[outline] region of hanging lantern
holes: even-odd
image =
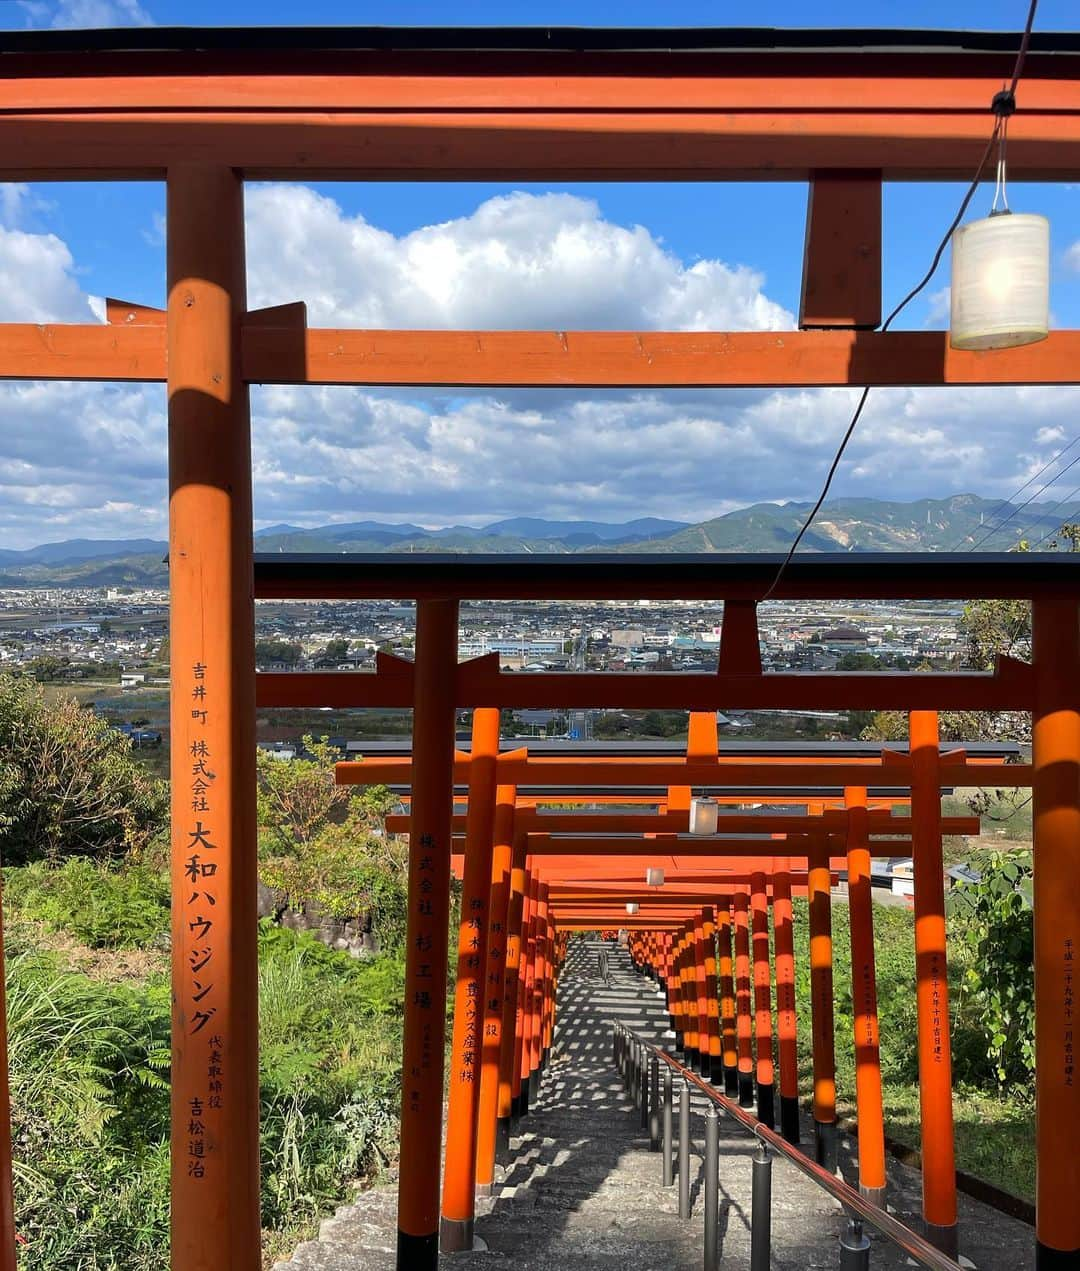
[[[689,824],[690,834],[704,836],[716,834],[718,814],[718,806],[715,800],[707,796],[694,798],[691,802]]]
[[[950,341],[953,348],[964,350],[989,350],[1013,347],[1037,342],[1047,337],[1049,314],[1049,221],[1038,214],[1001,212],[959,227],[952,236],[952,267]]]
[[[639,904],[636,902],[628,902],[626,905],[626,911],[628,915],[636,915],[639,911]]]
[[[665,873],[663,868],[651,867],[646,870],[646,882],[649,887],[658,887],[663,886],[665,879]]]

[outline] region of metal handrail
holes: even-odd
[[[917,1262],[933,1271],[963,1271],[960,1264],[938,1249],[843,1180],[834,1176],[724,1094],[718,1091],[660,1047],[644,1039],[620,1021],[619,1027],[638,1044],[650,1051],[747,1129],[761,1142],[783,1157],[831,1195],[848,1210],[873,1227]]]

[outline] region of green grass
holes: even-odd
[[[1026,1087],[1003,1095],[994,1090],[986,1059],[986,1036],[979,1016],[960,988],[969,953],[959,941],[951,940],[949,973],[953,1031],[954,1097],[957,1167],[1025,1199],[1033,1199],[1035,1170],[1034,1133],[1034,1103]],[[920,1136],[913,915],[903,908],[873,905],[882,1079],[887,1134],[918,1149]],[[849,924],[847,903],[833,903],[833,924],[836,1075],[838,1104],[842,1111],[855,1112],[855,1096]],[[800,1066],[803,1089],[810,1089],[812,1067],[807,902],[794,901]]]

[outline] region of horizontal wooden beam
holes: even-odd
[[[907,709],[968,710],[1029,710],[1032,703],[1031,666],[1004,658],[997,673],[767,673],[756,675],[609,672],[522,674],[499,672],[496,659],[489,656],[458,665],[457,704],[462,707],[480,705],[517,709],[816,710]],[[351,672],[261,672],[256,679],[257,702],[261,708],[412,708],[413,696],[411,670],[395,669],[392,675]]]
[[[1080,330],[1056,331],[1039,344],[989,352],[958,352],[950,349],[946,331],[626,332],[332,330],[270,325],[262,314],[252,314],[243,331],[243,375],[248,382],[263,383],[387,386],[644,388],[909,386],[1054,385],[1080,383]],[[150,311],[128,306],[131,320],[104,324],[0,324],[0,379],[163,381],[167,372],[165,327]]]
[[[880,168],[887,179],[968,179],[986,142],[989,99],[1011,71],[1015,51],[830,50],[588,51],[516,52],[311,51],[287,62],[280,51],[245,50],[103,50],[92,56],[7,52],[0,90],[0,180],[161,177],[170,165],[195,161],[234,166],[254,178],[554,180],[589,179],[805,179],[813,169]],[[1010,126],[1010,169],[1016,178],[1067,181],[1080,174],[1080,92],[1074,58],[1033,51],[1026,61],[1022,106]]]

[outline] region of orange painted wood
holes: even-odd
[[[516,790],[513,786],[499,785],[496,792],[490,896],[483,996],[484,1000],[483,1031],[481,1046],[481,1077],[476,1158],[476,1181],[479,1188],[488,1188],[493,1184],[499,1112],[499,1086],[504,1004],[507,976]]]
[[[745,1077],[755,1072],[752,1045],[752,1021],[750,953],[750,942],[748,924],[749,888],[746,884],[735,888],[733,895],[734,911],[733,924],[735,971],[736,1038],[738,1055],[737,1064],[739,1073]]]
[[[938,716],[932,712],[911,712],[909,719],[910,750],[912,755],[912,797],[915,936],[923,1204],[924,1221],[935,1228],[955,1227],[957,1214],[951,1051],[941,807],[937,770],[940,761]]]
[[[865,789],[851,786],[846,793],[848,807],[853,812],[848,831],[848,884],[851,949],[860,1191],[874,1195],[886,1186],[884,1135],[870,866],[865,823],[861,814],[865,799]]]
[[[721,1049],[724,1067],[729,1069],[737,1067],[735,1019],[735,997],[732,954],[732,927],[731,898],[729,892],[720,896],[717,908],[718,973],[721,1035]]]
[[[814,173],[808,186],[808,201],[799,328],[848,328],[871,330],[882,323],[881,304],[882,184],[880,172],[835,171]]]
[[[755,1077],[759,1085],[772,1085],[774,1080],[772,1008],[772,978],[770,961],[767,884],[765,873],[755,872],[750,879],[750,900],[752,923],[751,942],[752,946],[756,1056]]]
[[[517,1049],[521,987],[522,950],[527,884],[525,865],[526,856],[524,835],[515,835],[512,850],[509,900],[507,910],[506,956],[499,1061],[498,1120],[506,1126],[512,1111],[512,1100],[515,1094],[515,1065],[519,1053]]]
[[[943,385],[1068,384],[1080,381],[1080,331],[1055,331],[1045,341],[1014,349],[980,353],[951,350],[945,331],[636,332],[312,330],[305,332],[248,326],[243,332],[244,374],[251,382],[474,387],[720,387],[939,386]]]
[[[791,899],[791,876],[788,868],[777,868],[773,876],[773,915],[777,1040],[780,1079],[779,1090],[781,1097],[798,1098],[798,1066],[793,917]],[[778,861],[778,866],[786,866],[788,861]]]
[[[808,914],[810,953],[810,977],[812,1024],[813,1111],[815,1122],[832,1125],[836,1119],[833,958],[830,885],[831,881],[828,845],[820,835],[811,835],[808,845]]]
[[[498,708],[478,707],[473,711],[468,820],[456,962],[456,984],[448,1088],[448,1105],[443,1179],[442,1216],[444,1224],[471,1226],[475,1213],[476,1165],[487,969],[487,942],[493,866],[496,781],[500,715]],[[447,1247],[455,1251],[464,1246],[450,1232]],[[464,1247],[471,1247],[470,1231]]]
[[[455,707],[452,678],[447,672],[455,662],[459,609],[454,601],[421,601],[416,608],[416,699],[413,718],[415,753],[409,853],[409,913],[407,922],[400,1148],[402,1164],[398,1193],[398,1242],[427,1251],[436,1249],[439,1224],[440,1153],[432,1148],[432,1127],[442,1124],[450,868],[450,831]]]
[[[1034,889],[1036,1093],[1036,1139],[1040,1161],[1036,1179],[1036,1234],[1039,1245],[1059,1253],[1062,1266],[1075,1259],[1080,1246],[1080,1207],[1077,1203],[1080,1169],[1075,1149],[1080,1123],[1080,1075],[1076,1072],[1077,1010],[1075,1001],[1077,952],[1080,947],[1080,889],[1077,885],[1077,844],[1080,840],[1080,713],[1075,692],[1080,665],[1077,603],[1075,597],[1040,601],[1032,607],[1033,657],[1039,697],[1033,718],[1034,796]]]
[[[167,376],[166,331],[163,325],[100,325],[0,323],[0,379],[31,379],[83,381],[165,381]]]
[[[250,420],[247,388],[239,377],[238,321],[246,306],[242,185],[229,169],[197,167],[170,172],[167,190],[170,544],[172,885],[171,1264],[173,1271],[200,1271],[217,1266],[256,1271],[260,1265],[258,990],[257,964],[254,649]],[[116,337],[137,330],[103,329]]]
[[[706,906],[702,911],[702,928],[704,963],[704,992],[706,1031],[706,1042],[702,1045],[703,1052],[707,1052],[712,1061],[721,1056],[721,1043],[716,944],[717,924],[713,906]]]

